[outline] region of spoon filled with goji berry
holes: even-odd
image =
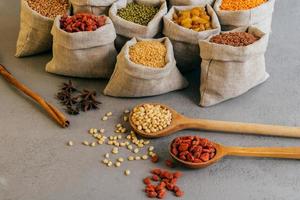
[[[290,137],[295,137],[300,138],[300,127],[292,127],[272,125],[257,124],[251,123],[231,122],[211,120],[201,119],[195,119],[189,118],[177,112],[173,109],[167,106],[162,104],[152,103],[144,103],[134,107],[130,114],[129,121],[132,128],[140,135],[147,138],[157,138],[169,135],[178,131],[185,129],[197,129],[211,131],[216,131],[236,133],[247,134],[252,134],[273,136]]]
[[[254,157],[277,158],[296,159],[300,159],[300,147],[242,147],[224,146],[220,144],[210,141],[208,139],[197,136],[184,136],[175,138],[171,143],[169,147],[169,153],[176,161],[189,168],[202,168],[207,167],[215,163],[225,156],[235,156]]]

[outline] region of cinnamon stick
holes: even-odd
[[[31,90],[27,87],[18,81],[4,66],[0,64],[0,73],[7,81],[13,85],[19,90],[26,94],[26,95],[30,97],[34,100],[51,116],[58,124],[64,128],[69,126],[70,123],[69,122],[65,116],[58,110],[55,107],[48,103],[39,95]]]

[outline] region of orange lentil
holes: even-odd
[[[232,11],[239,10],[246,10],[254,8],[268,1],[266,0],[222,0],[222,2],[220,8],[222,10],[234,10]]]

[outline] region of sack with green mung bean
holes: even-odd
[[[61,17],[59,15],[55,20],[54,25],[51,32],[53,36],[53,58],[46,66],[46,71],[57,74],[68,76],[88,78],[109,78],[113,71],[116,59],[117,53],[114,46],[114,42],[116,35],[114,27],[111,20],[107,17],[104,25],[94,31],[86,31],[69,33],[60,28],[60,21]]]
[[[51,5],[48,3],[41,7],[39,2],[35,3],[34,2],[30,4],[25,0],[21,0],[20,23],[20,29],[17,42],[16,48],[16,52],[15,56],[18,57],[30,56],[50,50],[51,50],[52,42],[51,30],[55,16],[53,16],[57,13],[64,14],[61,12],[68,12],[67,3],[63,4],[57,9],[52,9],[51,12],[47,12],[46,7]],[[43,2],[40,3],[43,4]]]
[[[139,39],[133,38],[125,44],[118,56],[116,66],[112,76],[104,91],[105,95],[120,97],[141,97],[158,95],[181,89],[187,87],[188,83],[177,68],[175,58],[174,60],[173,48],[169,39],[165,37],[160,39]],[[156,42],[164,45],[163,48],[165,49],[163,58],[164,63],[158,67],[152,67],[141,64],[137,64],[136,60],[132,60],[132,49],[139,43],[144,43],[146,42]],[[157,56],[151,59],[145,57],[145,55],[153,55],[152,52],[146,52],[149,50],[151,51],[158,48],[155,47],[143,48],[136,52],[144,55],[138,55],[145,62],[156,59],[160,60],[161,56]]]
[[[72,5],[74,14],[79,13],[91,13],[95,15],[108,14],[108,11],[110,7],[113,3],[117,1],[118,0],[70,0],[70,1]]]
[[[129,40],[134,37],[148,38],[152,38],[161,33],[162,25],[162,18],[167,12],[167,5],[165,0],[156,0],[152,1],[142,0],[119,0],[111,6],[109,12],[109,16],[113,22],[118,36],[115,43],[118,50],[120,50],[125,43]]]
[[[215,0],[169,0],[170,4],[170,6],[181,6],[196,5],[204,5],[208,4],[213,5],[213,4]]]
[[[182,73],[183,72],[188,71],[193,69],[199,67],[200,62],[198,41],[203,40],[207,38],[212,35],[220,33],[221,28],[216,14],[210,5],[205,5],[207,15],[210,17],[211,25],[211,29],[198,32],[184,27],[175,23],[173,19],[174,13],[178,13],[179,11],[183,11],[192,9],[196,7],[201,7],[201,5],[185,6],[174,6],[169,10],[168,14],[163,17],[164,25],[163,34],[170,39],[173,45],[175,58],[177,62],[178,67]]]

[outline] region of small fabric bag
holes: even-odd
[[[275,0],[269,0],[266,2],[257,7],[247,10],[239,10],[235,11],[221,10],[220,8],[222,1],[223,0],[216,0],[215,5],[214,3],[214,8],[219,18],[221,26],[222,24],[222,29],[223,31],[230,30],[234,29],[238,27],[244,27],[255,26],[265,33],[270,33],[271,31],[272,16],[274,9]]]
[[[210,4],[212,7],[215,0],[169,0],[171,6],[181,6],[196,5],[203,5]]]
[[[112,4],[118,0],[70,0],[73,8],[73,13],[90,13],[96,15],[108,14],[109,9]]]
[[[241,95],[256,86],[264,82],[268,79],[269,75],[266,71],[265,64],[265,53],[267,48],[268,40],[267,34],[264,33],[255,27],[250,27],[248,28],[241,28],[233,30],[232,32],[239,32],[244,31],[251,33],[260,38],[260,39],[250,45],[242,47],[237,47],[213,43],[209,41],[211,37],[203,41],[199,41],[201,52],[200,54],[202,59],[201,68],[201,74],[200,97],[201,95],[200,105],[205,107],[214,105],[224,101]]]
[[[114,46],[114,42],[116,35],[114,27],[111,20],[107,17],[106,24],[95,31],[87,32],[89,31],[69,33],[60,28],[60,15],[55,20],[52,31],[53,39],[53,58],[46,66],[46,71],[57,74],[68,76],[91,78],[109,78],[113,71],[117,54]]]
[[[118,36],[116,40],[116,47],[119,51],[125,43],[129,40],[134,37],[147,38],[153,38],[161,32],[162,26],[162,18],[167,12],[167,5],[165,0],[150,0],[152,1],[146,0],[119,0],[111,6],[109,11],[109,15],[113,22]],[[133,2],[145,5],[160,6],[160,10],[158,12],[150,22],[145,26],[126,20],[122,18],[117,15],[118,9],[124,8],[127,4]]]
[[[182,73],[183,72],[189,71],[199,66],[200,62],[198,41],[203,40],[207,38],[212,35],[219,34],[221,29],[217,16],[211,6],[207,4],[206,9],[212,21],[212,25],[213,29],[199,32],[183,27],[173,22],[173,15],[175,11],[182,10],[188,10],[198,6],[202,6],[204,5],[182,6],[173,6],[169,11],[167,15],[163,17],[164,25],[163,34],[170,39],[173,45],[175,58],[177,62],[178,67]]]
[[[187,87],[188,83],[184,77],[180,73],[176,66],[176,62],[174,58],[172,44],[168,38],[154,39],[139,39],[133,38],[125,44],[118,56],[116,66],[113,74],[111,78],[104,91],[105,96],[106,95],[118,97],[142,97],[158,95],[181,89]],[[146,41],[153,40],[163,42],[166,46],[167,50],[166,61],[166,65],[162,68],[155,68],[149,67],[142,65],[133,63],[130,59],[129,54],[129,47],[135,44],[139,41]]]

